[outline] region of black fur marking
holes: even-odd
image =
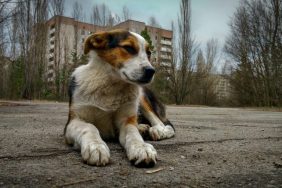
[[[122,32],[111,34],[108,35],[108,46],[109,48],[113,48],[118,47],[120,41],[125,40],[123,39],[129,38],[127,37],[131,34],[127,31],[123,31],[125,32]]]
[[[152,91],[145,87],[143,88],[145,95],[145,96],[147,100],[151,106],[153,110],[156,114],[161,120],[166,119],[166,116],[165,107],[158,99],[154,94]]]
[[[70,109],[72,102],[73,93],[74,93],[76,85],[75,77],[71,77],[70,80],[68,89],[69,101],[69,109]],[[64,129],[64,135],[66,132],[66,130],[69,123],[71,119],[71,114],[69,111],[68,118],[68,119]]]
[[[76,85],[75,77],[71,77],[68,90],[68,94],[70,99],[70,104],[72,99],[72,98]]]
[[[138,168],[151,168],[155,166],[155,162],[154,161],[150,161],[149,163],[144,162],[146,161],[141,161],[139,164],[135,165],[135,161],[137,160],[131,160],[131,162],[130,160],[131,164]]]
[[[169,125],[175,130],[174,126],[173,125],[166,117],[166,111],[165,107],[158,99],[154,94],[152,91],[145,87],[143,87],[144,95],[145,98],[152,108],[153,111],[157,116],[165,125]],[[139,105],[138,123],[141,124],[147,124],[151,126],[150,122],[148,121],[142,113],[142,112]]]
[[[170,125],[173,129],[175,133],[175,129],[172,123],[167,119],[168,120],[164,122],[163,121],[164,125]]]

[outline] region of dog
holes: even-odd
[[[69,117],[64,132],[66,143],[80,149],[83,160],[89,165],[104,166],[110,162],[110,151],[104,140],[117,138],[126,151],[128,159],[136,166],[141,166],[150,167],[155,165],[157,160],[157,153],[154,147],[150,143],[145,143],[141,134],[148,135],[153,141],[171,138],[176,134],[173,126],[166,117],[164,105],[145,86],[151,82],[154,76],[155,70],[149,61],[151,53],[148,44],[143,37],[136,33],[123,30],[111,30],[113,31],[100,32],[90,35],[86,40],[84,44],[84,54],[89,55],[89,61],[87,65],[82,65],[75,69],[71,76],[69,87]]]

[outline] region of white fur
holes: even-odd
[[[74,144],[75,147],[81,149],[81,153],[82,157],[88,164],[100,166],[109,163],[110,155],[110,151],[108,147],[104,141],[102,140],[96,127],[89,123],[86,123],[78,119],[73,119],[68,126],[65,137],[68,144]]]
[[[162,121],[153,113],[151,111],[147,111],[143,110],[144,117],[145,116],[151,124],[153,126],[149,128],[149,132],[150,136],[153,140],[161,140],[173,137],[175,134],[175,132],[173,128],[169,125],[164,125]]]
[[[120,128],[120,142],[122,146],[126,149],[127,153],[128,159],[132,161],[132,160],[135,161],[135,165],[139,164],[141,162],[148,164],[152,162],[156,163],[157,156],[157,152],[156,151],[152,145],[144,142],[136,126],[131,125],[127,125]]]

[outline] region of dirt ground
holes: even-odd
[[[99,167],[89,166],[83,163],[79,152],[66,145],[63,138],[63,131],[67,118],[68,107],[66,103],[42,102],[10,102],[0,101],[0,187],[139,187],[269,187],[282,187],[282,112],[265,111],[250,109],[228,108],[192,107],[168,107],[168,114],[176,129],[176,138],[155,142],[150,141],[155,147],[158,152],[159,159],[157,165],[153,170],[160,170],[152,173],[152,169],[136,168],[129,163],[124,151],[118,143],[108,143],[111,153],[111,164],[105,167]]]

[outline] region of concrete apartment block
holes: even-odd
[[[85,38],[92,33],[114,29],[124,29],[135,32],[140,34],[146,28],[149,35],[150,35],[154,48],[152,59],[152,63],[156,65],[163,66],[168,66],[171,60],[172,46],[172,31],[156,27],[148,26],[143,22],[132,20],[128,20],[120,23],[111,27],[106,27],[100,26],[78,21],[73,18],[66,17],[62,16],[55,16],[47,21],[48,29],[48,39],[47,52],[46,52],[48,61],[47,68],[47,79],[50,84],[54,83],[55,79],[55,75],[54,70],[59,70],[57,68],[62,69],[67,63],[71,63],[71,54],[75,52],[79,55],[83,54],[83,45]]]

